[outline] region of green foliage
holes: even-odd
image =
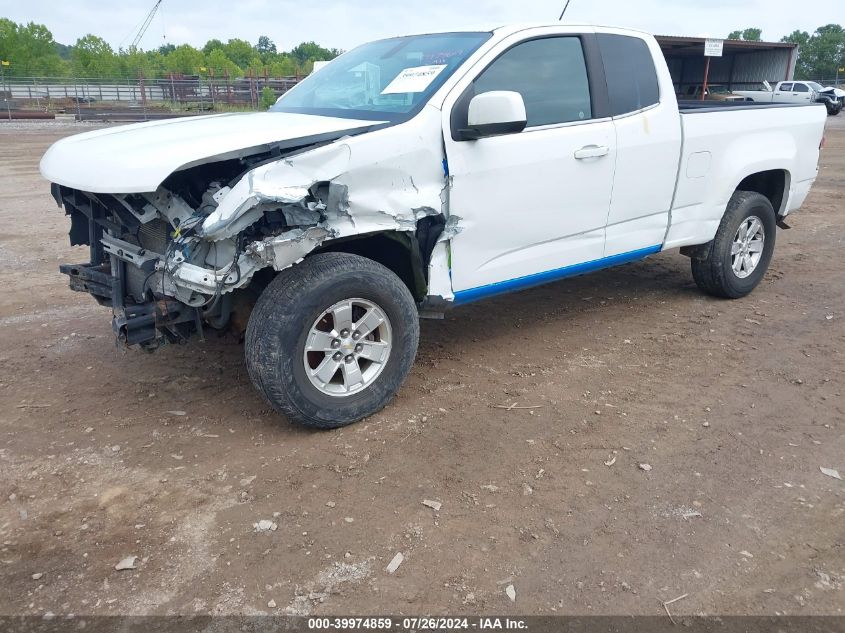
[[[154,78],[160,76],[165,65],[165,59],[158,50],[148,51],[131,50],[127,51],[121,50],[119,56],[120,69],[119,76],[136,77],[142,76],[146,78]]]
[[[169,72],[178,73],[186,75],[196,75],[200,73],[200,69],[205,66],[205,57],[202,52],[187,44],[182,44],[169,53],[164,58],[164,67]]]
[[[268,64],[268,72],[271,77],[283,77],[296,75],[297,69],[297,63],[292,57],[286,54],[281,54],[275,56],[273,61]]]
[[[277,98],[273,89],[266,85],[261,91],[260,100],[261,108],[266,110],[272,106],[275,102]]]
[[[71,59],[72,47],[70,46],[55,42],[53,44],[55,49],[57,53],[61,59],[66,61]]]
[[[762,41],[761,34],[762,36],[762,30],[758,28],[746,28],[742,33],[742,39],[746,41]]]
[[[45,26],[37,24],[31,22],[25,25],[16,23],[4,18],[0,18],[0,60],[9,61],[9,66],[4,66],[4,72],[12,76],[51,75],[63,74],[66,62],[61,59],[57,50],[51,33]]]
[[[325,48],[314,42],[303,42],[288,52],[279,51],[273,40],[267,35],[260,36],[255,46],[244,40],[235,38],[224,42],[218,39],[210,39],[200,50],[188,44],[176,45],[169,43],[148,51],[137,49],[114,51],[104,39],[92,34],[85,35],[71,46],[56,43],[50,31],[43,25],[33,23],[19,24],[5,18],[0,18],[0,59],[10,63],[2,68],[8,76],[59,76],[70,75],[87,78],[132,77],[161,78],[173,73],[188,75],[204,74],[208,76],[237,78],[248,75],[277,77],[309,74],[315,60],[331,60],[342,52],[337,49]]]
[[[799,48],[799,54],[796,62],[795,75],[797,79],[805,79],[813,76],[812,60],[808,44],[811,36],[808,32],[797,30],[781,39],[782,42],[789,42],[798,44]]]
[[[803,31],[795,31],[781,40],[799,44],[799,54],[796,66],[796,79],[824,79],[829,80],[835,77],[838,67],[845,67],[845,30],[842,26],[835,24],[830,24],[818,28],[812,35]]]
[[[748,29],[732,31],[727,37],[727,39],[732,40],[757,41],[762,41],[762,30],[758,28],[746,28]]]
[[[338,49],[327,49],[312,41],[310,42],[304,42],[295,47],[290,51],[290,55],[295,58],[298,63],[302,65],[309,61],[328,61],[339,55],[341,51]]]
[[[203,53],[207,55],[212,51],[216,49],[224,49],[224,44],[221,40],[214,38],[215,39],[208,40],[202,49]]]
[[[89,78],[113,77],[119,75],[120,62],[110,45],[103,39],[92,34],[88,34],[78,39],[71,52],[71,71],[75,76]]]
[[[81,37],[72,47],[56,43],[46,26],[34,23],[20,24],[0,17],[0,58],[10,63],[2,68],[8,76],[59,76],[71,74],[80,77],[137,77],[140,73],[149,78],[163,77],[172,72],[192,75],[204,72],[219,78],[228,73],[233,78],[246,75],[250,70],[254,76],[268,75],[274,77],[308,74],[316,60],[331,60],[343,51],[332,48],[325,48],[312,41],[300,43],[288,52],[279,51],[270,36],[262,35],[255,46],[242,39],[230,39],[225,43],[218,39],[209,40],[200,50],[186,44],[178,46],[169,43],[150,51],[135,50],[115,52],[104,39],[91,34]],[[797,30],[780,40],[800,44],[796,69],[796,78],[832,79],[838,67],[845,67],[845,29],[836,23],[819,27],[813,34]],[[727,38],[759,42],[763,33],[757,28],[732,31]]]
[[[258,53],[262,56],[262,60],[267,54],[277,54],[277,49],[275,44],[267,35],[263,35],[259,37],[257,44],[255,48]]]
[[[211,49],[206,55],[206,66],[215,77],[224,77],[228,73],[229,77],[239,77],[242,73],[241,69],[227,57],[222,47]]]
[[[224,45],[223,49],[229,59],[242,69],[247,69],[256,54],[251,44],[245,40],[239,39],[231,39]]]

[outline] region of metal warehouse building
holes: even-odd
[[[798,54],[798,45],[793,43],[779,43],[731,40],[724,40],[721,56],[705,57],[706,38],[665,36],[656,36],[668,64],[677,94],[685,94],[689,87],[703,84],[707,73],[707,84],[725,84],[730,90],[757,89],[762,81],[767,80],[772,83],[792,79]]]

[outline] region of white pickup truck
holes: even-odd
[[[754,102],[806,104],[816,102],[824,104],[829,115],[838,115],[843,106],[843,102],[836,93],[834,88],[826,88],[815,82],[809,81],[782,81],[777,83],[773,89],[768,81],[762,82],[763,90],[749,91],[742,90],[733,92],[734,95],[738,95]]]
[[[412,367],[418,343],[420,316],[439,316],[452,307],[638,259],[676,247],[692,259],[692,276],[703,291],[719,297],[742,298],[761,281],[773,254],[777,226],[803,203],[815,178],[826,115],[823,106],[694,103],[679,106],[662,52],[653,37],[629,29],[552,25],[400,37],[366,44],[342,55],[286,93],[269,112],[205,116],[102,129],[61,140],[46,152],[40,168],[70,220],[70,243],[89,246],[89,262],[61,267],[74,290],[86,291],[113,310],[113,329],[121,342],[148,348],[227,326],[245,334],[246,367],[257,390],[286,417],[319,429],[346,425],[375,412],[391,400]]]

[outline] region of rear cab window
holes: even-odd
[[[596,37],[604,66],[610,105],[610,116],[619,116],[644,109],[660,102],[659,85],[652,54],[645,41],[637,37],[600,33]],[[701,94],[696,88],[690,88],[687,94]]]

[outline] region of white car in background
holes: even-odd
[[[816,102],[825,104],[829,115],[836,115],[842,110],[842,102],[832,93],[837,89],[828,89],[815,82],[809,81],[782,81],[777,83],[773,89],[769,81],[763,81],[764,90],[755,91],[734,91],[734,94],[740,95],[755,102],[807,104]]]

